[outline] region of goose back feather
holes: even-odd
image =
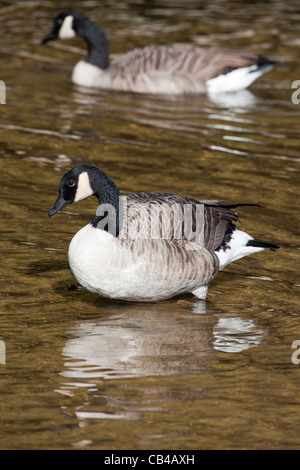
[[[194,198],[175,195],[167,193],[154,193],[144,192],[136,194],[130,194],[123,199],[126,206],[126,217],[123,222],[123,226],[120,236],[128,236],[129,239],[144,238],[151,236],[173,240],[183,240],[193,242],[199,242],[208,249],[214,251],[220,246],[231,223],[238,221],[238,215],[230,209],[246,204],[239,204],[218,200],[198,200]],[[148,231],[152,229],[152,234]]]
[[[253,55],[248,55],[238,52],[221,49],[203,48],[179,45],[150,46],[134,50],[125,54],[111,63],[109,70],[110,87],[117,89],[121,87],[129,91],[143,92],[145,88],[154,93],[170,93],[170,89],[175,93],[207,93],[209,81],[221,75],[226,75],[237,69],[247,68],[257,69],[259,61],[262,68],[264,60]],[[265,59],[265,65],[270,67],[270,63]]]

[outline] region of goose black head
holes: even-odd
[[[52,40],[59,39],[70,39],[74,37],[79,34],[80,26],[81,22],[84,21],[84,16],[71,10],[62,13],[57,16],[54,20],[52,29],[48,35],[42,40],[42,44],[46,44],[48,42]]]
[[[97,217],[92,221],[92,225],[109,232],[114,236],[118,236],[122,224],[123,216],[123,204],[119,189],[115,184],[102,170],[90,165],[80,165],[67,172],[62,178],[59,185],[59,194],[55,203],[48,215],[52,216],[71,203],[79,201],[93,195],[97,197],[100,204],[97,213]]]
[[[59,194],[55,203],[53,207],[49,212],[49,216],[52,216],[58,212],[63,208],[68,205],[74,202],[77,202],[90,196],[94,194],[96,190],[92,188],[93,183],[93,178],[92,176],[95,171],[99,171],[98,169],[89,165],[80,165],[67,172],[62,178],[59,185]]]
[[[88,53],[84,60],[86,62],[96,66],[104,70],[109,67],[109,49],[108,42],[104,33],[101,28],[87,17],[75,11],[69,10],[69,11],[59,14],[54,20],[52,29],[48,35],[42,41],[42,45],[52,40],[61,39],[70,39],[76,36],[83,38],[87,44],[88,48]]]

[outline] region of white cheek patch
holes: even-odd
[[[93,195],[93,191],[90,185],[89,177],[87,172],[84,172],[79,175],[77,189],[75,196],[74,202],[77,202],[90,196]]]
[[[66,16],[60,29],[58,35],[59,39],[68,39],[73,38],[77,35],[76,34],[73,28],[73,16],[71,15],[67,15],[69,16]]]

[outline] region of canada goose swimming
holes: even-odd
[[[271,69],[278,63],[263,57],[227,50],[178,45],[165,45],[151,46],[135,49],[127,53],[110,63],[108,42],[103,31],[89,19],[82,14],[72,11],[68,11],[58,15],[55,19],[53,27],[49,35],[43,39],[42,44],[55,39],[68,39],[80,35],[88,44],[88,54],[85,59],[78,62],[72,73],[72,81],[77,85],[141,93],[185,94],[230,92],[246,88],[260,76]]]
[[[96,217],[76,234],[70,243],[68,255],[71,269],[78,282],[88,290],[110,298],[137,301],[156,301],[166,299],[185,292],[191,292],[200,299],[205,299],[208,286],[219,270],[229,263],[242,257],[266,249],[277,249],[276,245],[255,239],[246,233],[236,229],[235,223],[238,219],[238,215],[230,209],[242,205],[248,205],[215,200],[201,200],[164,193],[137,193],[122,197],[116,185],[104,172],[93,166],[87,165],[80,165],[67,172],[60,181],[58,197],[48,216],[54,215],[64,207],[92,195],[98,197],[99,205]]]

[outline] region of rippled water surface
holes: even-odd
[[[139,45],[175,42],[227,47],[258,53],[281,61],[283,65],[264,76],[247,91],[212,100],[204,97],[160,97],[78,89],[69,82],[73,65],[86,53],[81,39],[40,46],[41,40],[49,31],[53,17],[70,6],[65,1],[0,1],[0,43],[1,79],[6,83],[6,104],[1,106],[0,129],[1,210],[0,377],[0,449],[225,449],[300,448],[299,428],[300,414],[300,366],[293,342],[300,339],[299,262],[300,105],[291,103],[292,81],[300,79],[300,7],[298,1],[232,1],[104,1],[72,2],[73,8],[90,16],[106,30],[113,57]],[[80,163],[96,164],[109,174],[124,194],[133,191],[164,191],[204,198],[217,198],[262,204],[262,208],[240,208],[241,228],[280,245],[280,251],[261,253],[229,265],[211,284],[206,305],[187,294],[162,303],[136,304],[106,300],[79,288],[68,267],[67,249],[72,236],[95,215],[95,200],[86,200],[49,220],[48,213],[57,195],[58,182],[65,171]]]

